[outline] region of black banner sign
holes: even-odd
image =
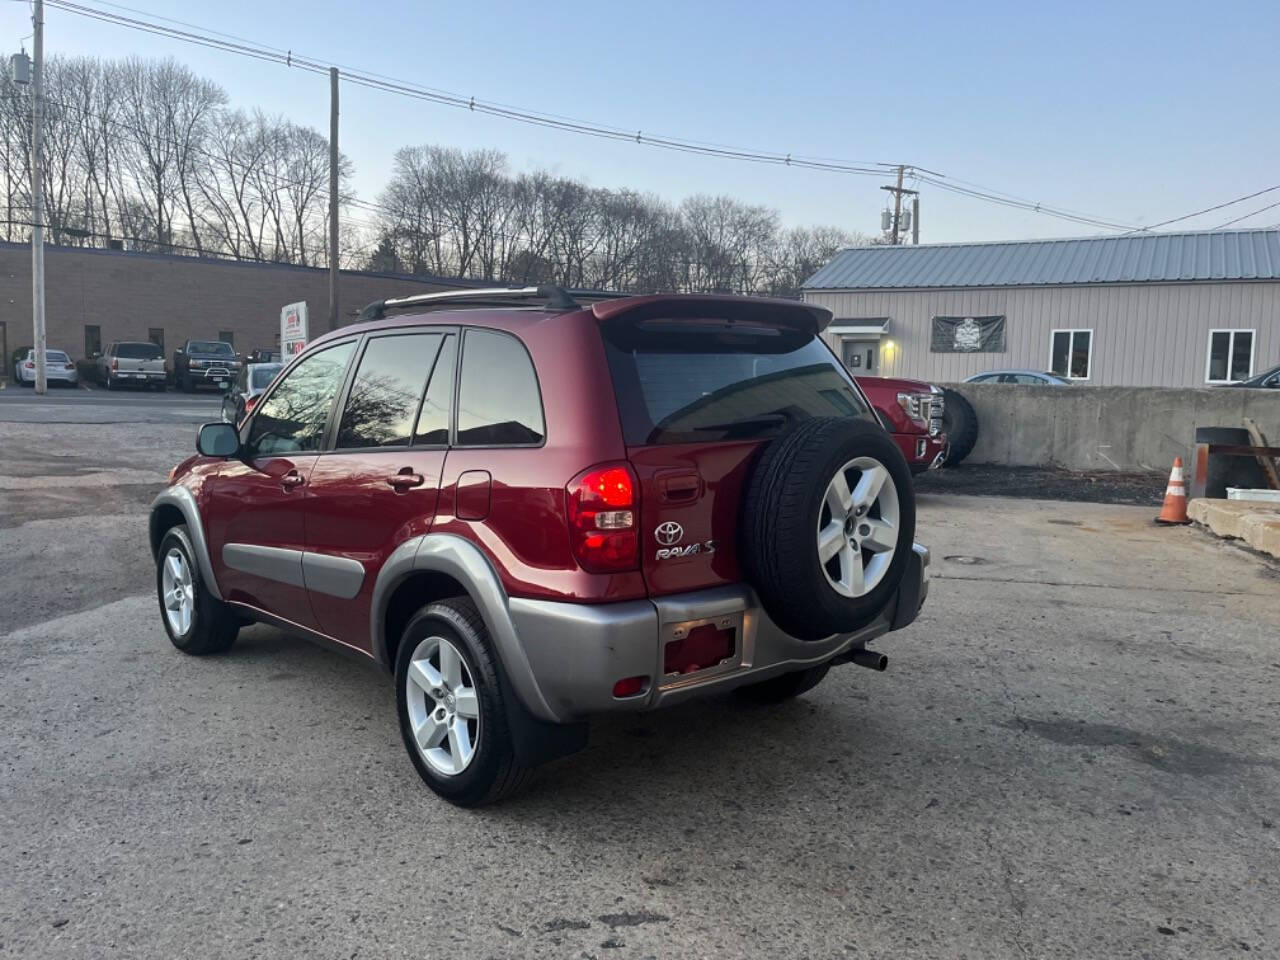
[[[956,317],[935,316],[932,321],[931,341],[930,352],[993,353],[1005,353],[1005,315],[998,316]]]

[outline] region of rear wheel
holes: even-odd
[[[187,654],[204,655],[222,652],[232,647],[241,622],[227,606],[212,595],[204,584],[187,528],[178,524],[166,532],[157,554],[157,593],[164,626],[174,646]]]
[[[757,703],[766,704],[778,703],[802,695],[817,686],[825,678],[830,668],[828,663],[791,672],[763,681],[738,688],[735,692],[742,697]]]
[[[494,657],[483,621],[470,599],[459,598],[432,603],[422,608],[407,624],[397,652],[396,681],[399,720],[404,743],[417,772],[433,791],[458,806],[471,807],[493,802],[519,791],[530,779],[530,771],[516,761]]]

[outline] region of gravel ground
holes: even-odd
[[[1078,472],[1060,468],[1016,467],[962,463],[957,466],[929,472],[916,478],[917,489],[927,493],[1007,497],[1103,503],[1161,506],[1167,482],[1167,475],[1111,472]]]

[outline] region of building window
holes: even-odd
[[[234,348],[234,333],[231,331],[220,331],[218,335],[218,340],[226,343],[230,345]]]
[[[92,358],[96,355],[101,353],[101,334],[100,325],[92,325],[86,324],[84,327],[84,354],[85,358]]]
[[[165,344],[164,341],[164,332],[162,328],[148,328],[148,338],[150,342],[158,346],[163,353]]]
[[[1051,350],[1051,372],[1069,379],[1087,380],[1091,377],[1092,329],[1058,329],[1052,331]]]
[[[1216,329],[1210,331],[1205,379],[1207,383],[1226,383],[1244,380],[1252,376],[1255,333],[1253,329]]]

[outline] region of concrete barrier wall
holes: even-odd
[[[1141,387],[1041,387],[987,384],[948,384],[972,403],[979,419],[979,436],[969,462],[1030,466],[1055,465],[1083,471],[1167,471],[1175,456],[1181,455],[1190,466],[1196,428],[1204,426],[1240,427],[1243,416],[1253,417],[1265,433],[1271,446],[1280,446],[1280,390],[1225,388],[1180,389]]]

